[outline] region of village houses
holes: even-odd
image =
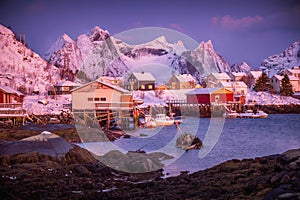
[[[155,79],[151,73],[145,72],[133,72],[133,73],[129,75],[125,82],[125,87],[126,89],[131,91],[136,90],[140,90],[145,91],[150,90],[154,90],[155,86]]]
[[[282,83],[282,78],[283,80],[284,76],[279,75],[275,75],[270,79],[270,83],[272,86],[274,91],[278,93],[280,92],[281,85]],[[293,92],[298,92],[300,91],[299,84],[299,78],[298,78],[294,76],[289,76],[290,82],[291,83]]]
[[[209,88],[215,88],[218,84],[220,82],[227,82],[231,81],[231,79],[227,73],[223,72],[221,73],[212,73],[207,76],[207,81],[206,81],[208,89]]]
[[[250,71],[248,75],[249,77],[251,87],[253,87],[256,83],[259,78],[262,74],[262,71]]]
[[[233,72],[229,75],[231,76],[231,80],[234,81],[242,81],[243,77],[246,77],[248,75],[244,72]]]
[[[188,89],[195,88],[196,84],[196,80],[194,79],[192,75],[188,74],[173,74],[172,76],[167,83],[167,85],[169,88],[170,89],[177,90],[184,89]]]
[[[248,91],[248,88],[246,84],[242,81],[234,81],[229,82],[218,82],[220,83],[216,86],[218,87],[227,89],[233,92],[235,96],[236,95],[247,95]]]

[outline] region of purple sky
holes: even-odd
[[[30,48],[43,55],[60,36],[65,33],[75,40],[80,34],[88,33],[95,25],[107,30],[113,35],[130,29],[142,27],[162,27],[177,30],[189,36],[198,42],[212,40],[215,50],[231,64],[238,63],[245,61],[252,67],[258,67],[263,59],[274,54],[280,53],[294,42],[300,39],[300,0],[256,0],[246,1],[234,0],[178,1],[159,1],[153,0],[149,1],[133,0],[122,1],[110,0],[87,0],[83,1],[75,0],[2,0],[0,4],[0,23],[5,26],[10,26],[15,33],[26,33],[26,40]]]

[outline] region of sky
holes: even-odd
[[[159,27],[177,31],[189,37],[198,42],[211,40],[217,53],[223,57],[231,64],[240,64],[244,61],[254,68],[258,68],[262,60],[272,55],[280,53],[287,48],[294,42],[300,40],[300,0],[253,0],[249,1],[233,0],[225,0],[187,1],[180,0],[165,1],[153,0],[149,1],[133,0],[121,1],[115,0],[25,0],[1,0],[0,5],[0,24],[11,28],[15,34],[25,33],[26,41],[29,47],[42,56],[61,35],[68,34],[74,41],[81,34],[89,33],[93,27],[98,26],[114,35],[136,28],[151,27]]]

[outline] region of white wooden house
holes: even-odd
[[[254,86],[259,78],[262,74],[262,71],[250,71],[249,73],[250,85],[253,86]]]
[[[245,72],[233,72],[232,71],[231,76],[232,81],[240,81],[244,78],[242,77],[246,77],[247,76]]]
[[[172,76],[167,83],[167,86],[171,89],[175,90],[186,89],[190,89],[195,88],[196,84],[196,80],[194,79],[192,75],[188,74],[173,74]]]
[[[246,84],[242,81],[234,81],[230,82],[221,82],[216,86],[219,87],[224,88],[229,90],[233,92],[235,96],[236,95],[247,95],[248,91],[248,88]]]
[[[280,88],[282,83],[282,78],[283,80],[284,76],[279,75],[275,75],[271,78],[270,82],[272,86],[274,91],[279,93],[280,92]],[[292,84],[292,88],[293,92],[298,92],[300,91],[299,84],[299,79],[293,76],[289,76],[290,82]]]
[[[220,82],[230,82],[231,80],[231,79],[227,73],[223,72],[221,73],[212,73],[207,76],[207,87],[210,88],[215,88],[218,84]]]

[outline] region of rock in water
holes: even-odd
[[[10,142],[1,142],[0,147],[0,155],[5,155],[22,154],[26,153],[37,152],[51,156],[62,156],[66,154],[69,150],[73,148],[73,146],[61,137],[50,132],[45,131],[41,133],[41,134],[22,139],[22,140]]]
[[[203,143],[202,142],[198,137],[193,135],[189,133],[186,133],[179,136],[176,141],[176,147],[186,150],[191,149],[199,149],[203,147]]]

